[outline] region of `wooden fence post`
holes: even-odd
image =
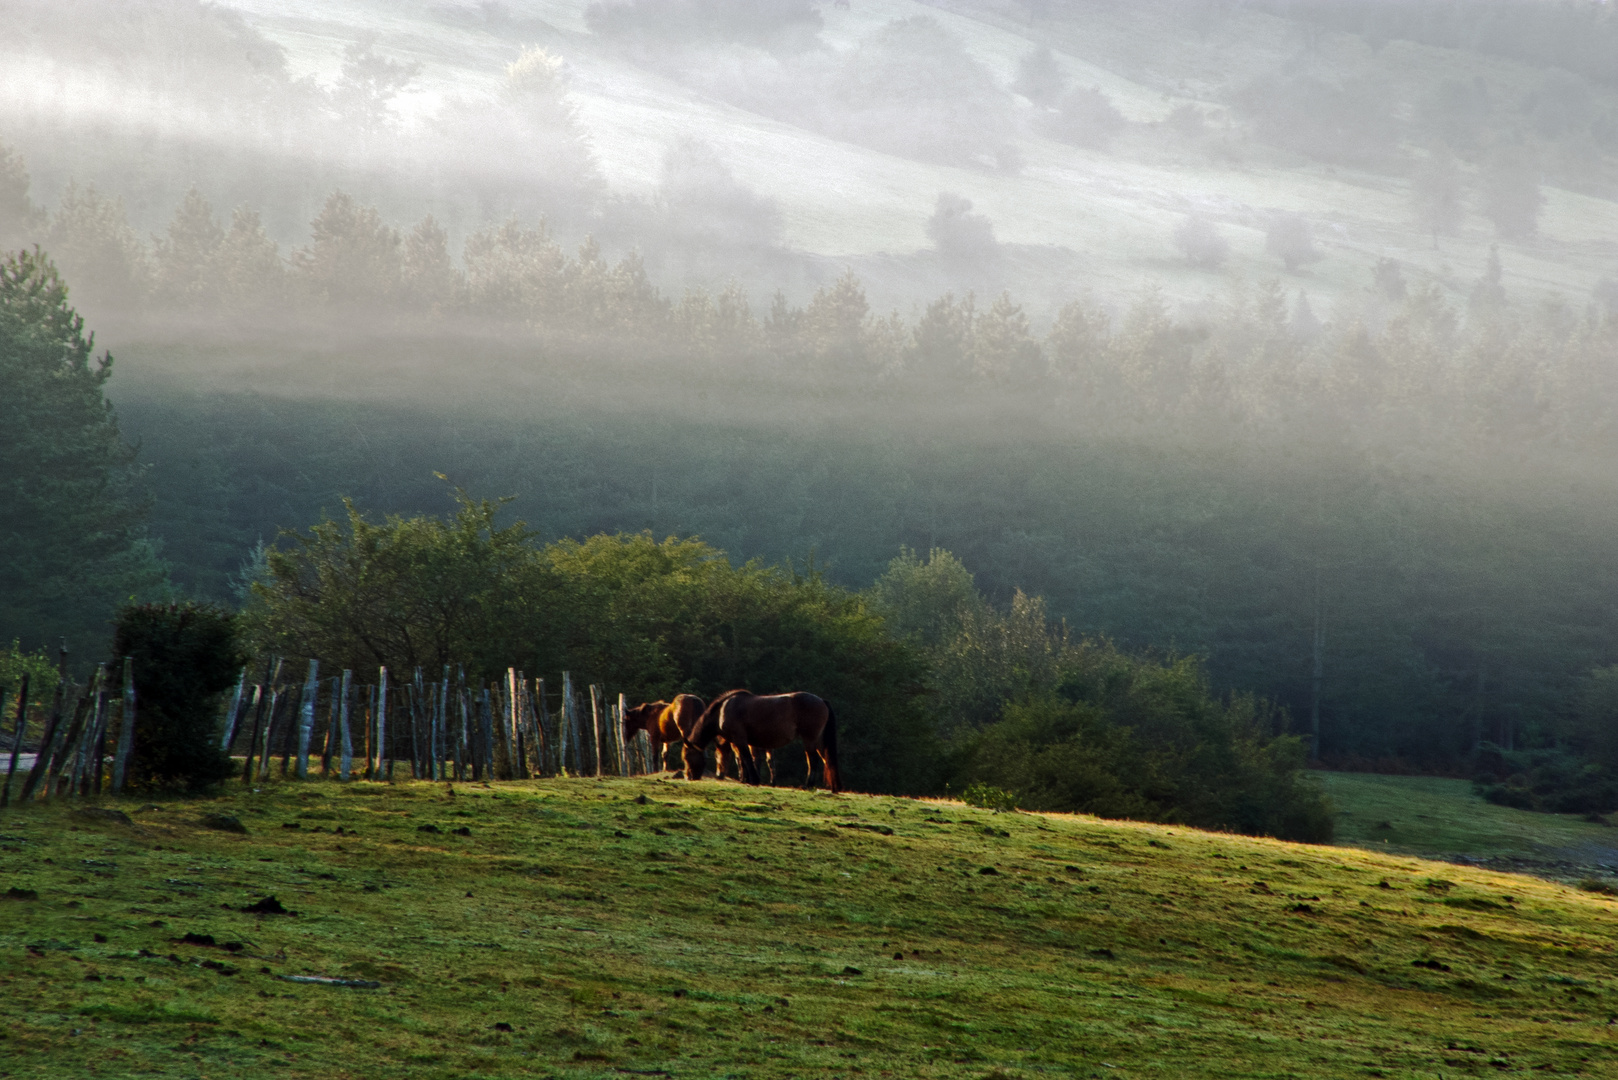
[[[3,789],[0,789],[0,809],[7,807],[9,803],[13,776],[18,762],[21,746],[25,732],[31,673],[24,671],[17,701],[17,715],[14,727],[12,746]]]
[[[339,776],[341,781],[349,781],[351,777],[353,754],[349,712],[352,689],[352,669],[344,669],[341,679],[340,702],[338,715],[340,732]]]
[[[318,675],[319,663],[318,659],[310,659],[307,678],[302,690],[297,738],[296,773],[298,780],[308,779],[308,761],[318,699],[319,683]]]
[[[221,743],[221,749],[227,752],[233,739],[238,721],[238,709],[243,699],[248,668],[245,664],[241,669],[239,678],[226,713],[226,722],[224,726],[224,732]]]
[[[594,776],[601,777],[606,773],[607,734],[603,724],[603,696],[601,687],[596,684],[589,684],[588,691],[590,700],[591,718],[596,751]]]
[[[578,744],[578,732],[575,720],[576,707],[571,672],[563,671],[561,714],[561,726],[563,731],[564,751],[563,767],[569,775],[580,776],[582,756]]]
[[[615,729],[615,738],[620,749],[620,755],[621,775],[626,776],[632,775],[627,747],[623,735],[623,717],[627,707],[626,695],[620,692],[616,706],[616,715],[614,719]]]
[[[62,720],[63,702],[67,680],[64,672],[59,672],[58,681],[51,712],[46,724],[34,765],[24,782],[19,801],[27,803],[32,797],[37,786],[47,770],[54,747],[56,736]],[[65,656],[61,666],[65,667]]]
[[[379,670],[378,699],[375,720],[376,725],[375,760],[375,769],[372,779],[382,779],[384,764],[388,678],[387,668],[383,665]],[[391,781],[391,768],[387,779]]]
[[[483,765],[483,780],[490,783],[496,778],[494,772],[494,734],[493,709],[489,690],[486,686],[482,688],[479,700],[479,726],[481,734],[480,743],[481,758]]]
[[[123,663],[123,695],[118,746],[114,758],[112,794],[122,795],[125,784],[129,762],[132,755],[137,702],[132,670],[132,658],[125,656]]]

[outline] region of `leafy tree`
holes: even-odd
[[[1049,46],[1042,46],[1024,55],[1019,61],[1017,76],[1011,88],[1037,105],[1054,106],[1060,100],[1067,83],[1066,76]]]
[[[1451,234],[1459,227],[1462,217],[1462,186],[1460,170],[1453,156],[1447,149],[1439,148],[1431,152],[1412,174],[1410,195],[1412,208],[1420,226],[1432,235],[1435,251],[1440,234]]]
[[[247,659],[237,641],[234,616],[219,608],[188,603],[135,605],[125,608],[118,617],[113,646],[113,661],[130,658],[137,699],[136,720],[127,782],[137,788],[203,790],[233,774],[235,766],[218,742],[219,695],[235,684],[240,667]]]
[[[969,262],[993,257],[998,251],[992,224],[986,216],[973,211],[973,201],[953,193],[941,192],[936,201],[934,211],[926,223],[926,233],[942,257],[952,261]]]
[[[968,622],[983,617],[987,608],[970,571],[948,550],[932,548],[924,562],[913,549],[902,548],[867,592],[873,609],[882,616],[894,634],[929,651],[939,649],[962,634]]]
[[[345,47],[339,79],[330,96],[333,107],[341,117],[366,137],[377,135],[392,125],[394,118],[391,102],[421,74],[422,64],[416,61],[403,63],[378,55],[375,51],[377,35],[369,33]]]
[[[1481,180],[1481,210],[1494,224],[1499,237],[1514,240],[1530,237],[1537,231],[1538,217],[1544,203],[1538,170],[1522,149],[1499,152],[1483,172]]]
[[[676,244],[733,249],[766,249],[779,245],[783,219],[778,203],[739,182],[710,144],[687,136],[677,141],[664,155],[657,197],[662,216],[661,228]]]
[[[161,590],[166,575],[146,538],[144,524],[149,506],[134,449],[123,442],[112,407],[103,395],[113,369],[110,353],[95,357],[93,336],[84,334],[83,320],[68,303],[67,290],[50,261],[36,250],[7,257],[0,265],[0,413],[0,571],[0,639],[104,641],[112,608],[122,598]]]
[[[258,648],[317,658],[334,666],[362,669],[385,665],[400,671],[466,662],[489,676],[509,663],[534,656],[538,643],[531,637],[544,601],[556,590],[536,562],[528,530],[521,523],[498,528],[494,520],[499,504],[473,500],[457,492],[457,510],[450,519],[389,517],[374,524],[346,500],[344,521],[325,520],[266,552],[266,577],[252,586],[255,599],[246,612]]]
[[[1187,215],[1176,228],[1173,235],[1174,244],[1193,266],[1207,270],[1217,270],[1229,257],[1230,247],[1228,242],[1204,216],[1193,213]]]
[[[912,16],[887,23],[845,56],[833,86],[837,108],[831,113],[833,130],[852,141],[924,160],[961,163],[994,156],[1004,146],[1012,115],[1010,95],[991,73],[965,49],[959,38],[931,16]]]
[[[1074,87],[1061,98],[1056,113],[1047,120],[1047,131],[1055,138],[1074,145],[1094,149],[1105,149],[1127,125],[1126,119],[1106,95],[1097,87]]]
[[[1290,273],[1295,273],[1305,264],[1317,261],[1324,256],[1313,245],[1312,231],[1306,219],[1296,213],[1276,213],[1271,216],[1266,227],[1266,252],[1282,261]]]

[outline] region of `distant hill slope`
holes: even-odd
[[[798,298],[848,265],[866,278],[875,307],[908,309],[948,289],[1011,290],[1041,319],[1085,291],[1119,303],[1153,282],[1184,303],[1224,297],[1236,283],[1279,276],[1290,293],[1306,292],[1321,316],[1362,299],[1377,259],[1398,259],[1413,283],[1431,281],[1461,300],[1483,272],[1495,231],[1479,212],[1478,159],[1462,160],[1463,212],[1455,233],[1438,242],[1413,218],[1408,174],[1429,148],[1419,121],[1453,87],[1485,86],[1500,130],[1526,131],[1551,178],[1537,237],[1501,244],[1506,289],[1522,299],[1557,293],[1582,306],[1598,278],[1618,271],[1618,209],[1612,179],[1618,154],[1551,132],[1564,111],[1618,124],[1618,92],[1498,56],[1397,40],[1382,42],[1250,6],[1199,2],[1065,5],[972,0],[868,0],[820,7],[819,87],[838,87],[837,58],[853,56],[895,19],[935,18],[1002,87],[1014,82],[1021,57],[1047,44],[1071,87],[1100,89],[1128,122],[1106,151],[1049,138],[1041,106],[1013,96],[1003,137],[1023,158],[1015,173],[982,161],[919,161],[878,140],[853,141],[800,118],[819,106],[788,100],[807,94],[775,54],[726,42],[692,60],[625,48],[590,33],[583,0],[514,0],[508,3],[242,0],[230,6],[287,53],[289,73],[330,85],[349,44],[374,37],[379,54],[422,63],[420,78],[398,103],[409,135],[455,99],[489,96],[522,45],[538,45],[568,60],[575,100],[614,200],[655,197],[663,152],[683,136],[709,142],[742,183],[779,202],[785,243],[798,256],[758,270],[744,261],[706,260],[655,267],[668,287],[740,273],[762,294],[779,285]],[[159,230],[192,177],[184,161],[98,159],[96,124],[134,131],[165,120],[142,113],[157,106],[104,70],[52,91],[62,67],[31,61],[0,77],[0,135],[43,108],[66,107],[88,126],[62,146],[60,124],[28,127],[27,149],[40,191],[51,202],[73,176],[128,195],[138,228]],[[1397,133],[1382,160],[1337,163],[1255,138],[1254,120],[1233,102],[1289,102],[1303,87],[1331,94],[1384,93]],[[493,210],[415,176],[388,184],[342,160],[309,163],[305,192],[276,191],[265,215],[284,243],[301,242],[316,199],[333,185],[357,185],[402,224],[432,209],[459,240]],[[943,190],[964,195],[991,220],[1003,248],[996,259],[939,260],[924,225]],[[1265,224],[1280,211],[1310,219],[1322,258],[1290,274],[1265,249]],[[1191,211],[1206,217],[1231,243],[1230,261],[1218,271],[1194,268],[1175,248],[1171,233]],[[596,221],[614,248],[637,243],[634,215],[617,220]],[[1536,105],[1559,86],[1573,105]],[[1167,122],[1177,111],[1202,118],[1186,130]],[[212,195],[221,203],[241,198],[237,183]],[[1331,154],[1336,137],[1327,132],[1310,143]],[[1280,137],[1303,124],[1282,120]]]
[[[1561,1077],[1610,1073],[1615,900],[1548,882],[1383,854],[1081,818],[988,813],[952,803],[744,788],[733,783],[568,780],[498,785],[284,783],[204,802],[118,803],[134,823],[76,816],[61,803],[7,813],[0,961],[6,1068],[14,1076],[228,1073],[237,1077],[728,1076],[882,1075],[915,1077],[1475,1075],[1492,1068]],[[239,817],[246,835],[201,827],[205,812]],[[292,915],[244,912],[271,896]],[[358,987],[296,980],[357,979]]]

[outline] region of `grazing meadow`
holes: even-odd
[[[280,783],[194,802],[108,801],[88,811],[46,804],[4,817],[0,940],[6,1076],[736,1076],[1460,1076],[1522,1071],[1551,1076],[1610,1075],[1618,997],[1613,968],[1618,899],[1548,881],[1396,855],[1057,814],[995,813],[952,802],[642,779],[567,779],[486,785]]]

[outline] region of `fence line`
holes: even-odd
[[[242,758],[240,780],[250,786],[268,779],[278,753],[281,777],[310,778],[313,752],[321,779],[391,781],[401,758],[415,780],[500,781],[547,777],[639,776],[661,771],[645,732],[626,742],[621,729],[628,698],[621,691],[612,702],[604,684],[577,685],[571,671],[562,672],[560,693],[549,693],[546,680],[510,667],[503,677],[483,684],[468,683],[463,669],[445,665],[440,679],[429,683],[419,667],[403,682],[379,666],[374,682],[361,683],[350,668],[321,680],[319,659],[310,659],[303,683],[283,681],[283,659],[269,657],[257,682],[245,665],[220,712],[219,749]],[[139,712],[131,658],[123,658],[121,680],[104,664],[80,687],[61,671],[47,711],[25,673],[14,698],[0,690],[0,740],[9,735],[9,753],[0,790],[0,810],[16,802],[122,794],[129,780]],[[23,745],[30,740],[30,709],[44,715],[34,759],[17,789],[14,784]],[[6,714],[15,711],[8,733]]]

